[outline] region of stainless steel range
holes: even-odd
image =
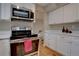
[[[26,37],[31,37],[31,30],[14,30],[16,31],[12,31],[11,40],[18,39]]]

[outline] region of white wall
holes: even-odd
[[[32,22],[22,21],[12,21],[11,23],[11,27],[19,27],[23,28],[26,27],[30,29],[32,29]]]
[[[36,5],[35,10],[35,23],[33,23],[33,32],[35,33],[39,33],[39,30],[43,31],[39,34],[42,36],[39,37],[43,38],[44,30],[44,19],[45,13],[46,13],[44,8],[38,5]]]
[[[11,22],[9,21],[2,21],[1,19],[0,24],[0,31],[10,31],[11,27]]]

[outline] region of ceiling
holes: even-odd
[[[56,9],[68,4],[70,3],[39,3],[37,4],[45,8],[46,11],[48,12],[56,10]]]
[[[49,5],[51,3],[38,3],[38,5],[45,7]]]

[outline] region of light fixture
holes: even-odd
[[[19,9],[19,6],[17,6],[17,9]]]

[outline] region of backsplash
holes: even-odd
[[[64,25],[64,27],[69,29],[70,30],[75,31],[79,31],[79,23],[75,22],[77,23],[72,23],[60,24],[53,25],[49,25],[49,30],[61,30],[62,32],[63,27]]]
[[[26,27],[30,29],[32,29],[32,24],[33,23],[29,22],[24,21],[26,22],[22,21],[12,21],[11,23],[11,27],[19,27],[23,28]]]

